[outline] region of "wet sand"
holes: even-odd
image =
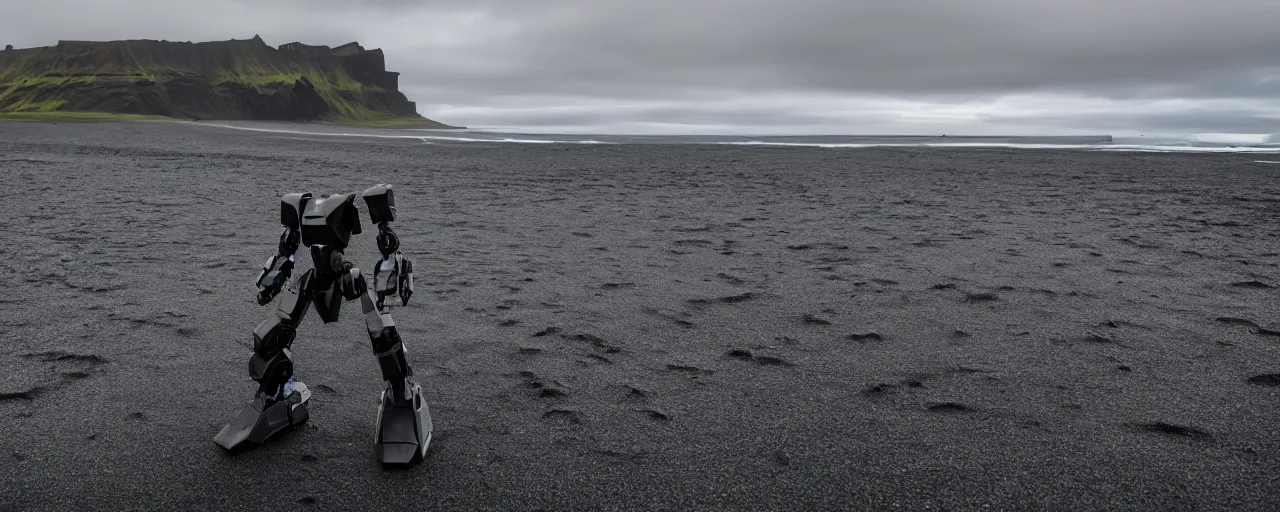
[[[425,144],[419,141],[278,135],[172,123],[78,124],[0,123],[0,394],[0,509],[208,509],[323,508],[440,509],[926,509],[1275,509],[1280,502],[1280,170],[1251,156],[1026,150],[826,149],[642,145]],[[293,347],[299,377],[313,389],[310,423],[249,452],[229,457],[210,440],[254,392],[246,370],[254,326],[272,312],[255,304],[251,281],[276,244],[280,194],[352,192],[383,181],[395,184],[403,249],[415,262],[419,290],[408,307],[393,310],[438,429],[427,460],[409,471],[384,471],[374,462],[371,441],[381,379],[356,307],[348,302],[341,323],[325,326],[310,312]],[[367,269],[379,255],[370,232],[355,237],[348,256]]]

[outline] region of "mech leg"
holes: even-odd
[[[383,465],[405,465],[421,459],[426,453],[432,437],[432,420],[420,386],[411,380],[412,371],[407,362],[405,350],[390,314],[382,312],[376,305],[372,290],[366,290],[361,298],[362,306],[373,348],[387,386],[382,395],[377,418],[375,437],[375,455]]]
[[[310,394],[303,385],[296,391],[287,394],[284,389],[294,372],[289,350],[308,305],[307,295],[287,291],[282,294],[275,316],[259,324],[254,332],[254,351],[248,365],[251,378],[260,384],[253,400],[227,425],[214,438],[215,443],[227,450],[232,450],[246,441],[261,444],[273,435],[289,427],[304,423],[309,418],[306,401]],[[306,290],[313,273],[309,271],[301,278],[300,289]]]

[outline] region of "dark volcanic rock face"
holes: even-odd
[[[417,115],[416,105],[398,91],[398,73],[387,71],[382,50],[366,50],[353,42],[336,49],[292,43],[275,50],[258,38],[206,43],[183,43],[162,41],[60,42],[57,46],[0,52],[0,113],[69,111],[166,116],[191,119],[384,122],[395,121],[430,126],[445,127]]]

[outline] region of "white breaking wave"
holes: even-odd
[[[1046,143],[994,141],[954,142],[929,141],[909,142],[872,140],[863,142],[739,140],[735,141],[711,140],[673,136],[654,141],[669,144],[706,144],[740,146],[798,147],[844,149],[875,148],[1036,149],[1168,153],[1241,153],[1280,154],[1280,144],[1270,143],[1251,146],[1203,145],[1187,139],[1158,139],[1156,144],[1133,144],[1131,138],[1119,144]],[[507,136],[512,134],[487,134],[483,132],[463,132],[459,135],[445,134],[435,131],[430,134],[404,134],[378,133],[373,131],[351,132],[322,131],[337,126],[324,126],[314,131],[310,130],[200,122],[195,124],[202,126],[256,132],[313,136],[397,139],[417,140],[427,144],[446,143],[574,144],[579,145],[645,143],[644,140],[610,136],[602,137],[618,139],[620,142],[573,138],[569,136],[548,135],[543,138],[524,138]],[[1273,163],[1267,160],[1260,163]]]
[[[347,137],[366,137],[400,139],[423,139],[423,136],[387,135],[364,133],[341,133],[278,129],[240,126],[224,124],[208,123],[196,123],[200,126],[205,126],[228,129],[247,131],[273,133],[305,135],[322,136]]]
[[[1245,152],[1252,153],[1280,153],[1280,147],[1177,146],[1153,145],[1111,144],[1085,145],[1081,144],[1047,144],[992,142],[950,143],[923,142],[917,143],[817,143],[795,142],[743,141],[716,142],[720,145],[837,148],[923,147],[944,148],[996,148],[1019,149],[1062,149],[1131,152],[1192,152],[1225,153]]]
[[[591,140],[554,140],[532,139],[517,139],[513,138],[491,139],[439,136],[413,136],[409,138],[420,138],[426,140],[435,140],[461,142],[500,142],[511,143],[534,144],[614,144],[610,142]]]

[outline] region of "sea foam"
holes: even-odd
[[[680,145],[703,144],[717,145],[839,149],[880,148],[998,149],[1053,150],[1171,153],[1280,153],[1280,144],[1268,142],[1251,145],[1229,145],[1221,143],[1222,137],[1176,138],[1129,138],[1116,141],[1110,137],[955,137],[901,136],[789,136],[785,137],[592,135],[499,133],[468,130],[401,130],[345,127],[334,125],[309,125],[305,128],[266,123],[244,124],[197,122],[199,126],[267,133],[331,137],[350,137],[417,140],[427,144],[448,143],[551,144],[593,145],[602,144],[669,144]]]

